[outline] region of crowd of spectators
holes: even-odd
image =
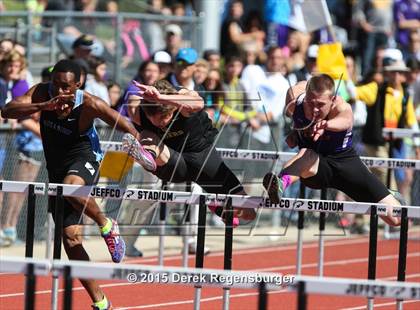
[[[388,142],[381,137],[382,127],[396,128],[401,127],[417,129],[420,118],[420,0],[368,0],[346,1],[326,0],[335,25],[330,29],[321,29],[308,34],[291,26],[288,21],[296,5],[294,1],[265,0],[264,11],[245,10],[242,0],[226,1],[223,21],[220,27],[220,49],[205,50],[200,56],[195,48],[185,47],[184,38],[188,28],[181,24],[172,23],[161,26],[150,22],[146,28],[137,20],[126,20],[121,38],[124,49],[123,67],[131,64],[135,51],[142,61],[133,80],[150,85],[160,79],[166,79],[173,85],[197,91],[204,97],[207,113],[221,133],[218,145],[224,147],[264,150],[289,150],[283,140],[291,125],[282,117],[287,89],[298,82],[309,78],[318,72],[317,61],[319,46],[336,37],[343,45],[349,79],[339,84],[338,94],[352,105],[354,114],[354,143],[359,154],[388,157],[388,149],[391,142],[394,157],[420,159],[420,146],[414,138]],[[98,96],[124,116],[130,118],[140,100],[130,84],[120,86],[109,78],[106,55],[115,48],[116,43],[102,42],[89,34],[89,18],[76,26],[63,22],[61,32],[67,38],[57,37],[64,42],[71,37],[71,51],[67,54],[83,68],[82,89]],[[33,84],[33,79],[26,66],[24,49],[20,44],[9,39],[1,39],[0,44],[0,106],[6,104],[9,99],[22,94]],[[24,129],[16,137],[19,161],[14,180],[35,180],[40,164],[38,154],[43,148],[38,141],[39,129],[35,118],[19,121]],[[73,9],[88,13],[97,10],[99,5],[108,12],[118,12],[118,1],[57,1],[27,1],[28,8],[35,11]],[[420,205],[419,188],[420,176],[409,170],[396,171],[392,188],[401,192],[411,205]],[[0,226],[0,244],[15,241],[17,216],[23,202],[16,201],[13,208],[3,207],[3,220]],[[192,3],[153,0],[148,2],[148,13],[181,16],[192,14]],[[264,175],[260,172],[271,167],[236,165],[232,161],[232,166],[246,183]],[[6,147],[0,143],[0,176]],[[48,80],[51,67],[43,70],[43,79]],[[349,227],[353,222],[343,220],[341,224]],[[288,195],[297,196],[296,189],[292,188]],[[385,183],[384,171],[377,171]],[[55,22],[49,18],[39,23]],[[4,9],[4,2],[0,1],[0,10]],[[0,209],[3,203],[0,191]],[[360,233],[360,226],[353,230]],[[346,199],[338,194],[338,199]]]

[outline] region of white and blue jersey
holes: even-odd
[[[40,121],[42,138],[45,156],[47,164],[47,169],[59,169],[69,165],[78,160],[84,160],[94,162],[98,162],[102,160],[103,154],[100,148],[99,137],[93,122],[86,131],[80,133],[79,122],[83,107],[83,96],[84,94],[82,90],[77,90],[75,96],[75,101],[71,112],[67,118],[59,119],[55,111],[42,111]],[[50,90],[50,97],[53,97]]]

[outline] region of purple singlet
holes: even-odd
[[[339,153],[352,147],[352,132],[351,128],[345,131],[335,132],[326,130],[322,136],[315,143],[310,135],[311,134],[312,126],[306,130],[297,131],[298,135],[298,144],[299,148],[307,148],[315,150],[318,153],[326,155],[330,154]],[[303,104],[305,97],[305,92],[297,98],[296,103],[295,109],[293,115],[294,126],[297,128],[303,128],[311,123],[311,120],[309,120],[305,117]]]

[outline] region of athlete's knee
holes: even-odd
[[[402,223],[401,222],[400,218],[393,216],[393,207],[396,206],[400,206],[401,204],[399,200],[391,194],[389,194],[384,198],[377,203],[387,205],[386,210],[387,208],[386,215],[380,217],[386,222],[386,223],[392,226],[398,226]]]
[[[255,219],[256,217],[256,213],[254,209],[248,208],[247,209],[243,209],[243,210],[238,212],[238,216],[244,220],[251,221]]]
[[[140,143],[144,146],[149,146],[153,145],[155,146],[159,144],[160,140],[159,136],[152,132],[147,130],[145,130],[141,132],[141,134]]]
[[[167,148],[164,143],[160,143],[162,142],[160,137],[151,131],[145,130],[140,133],[142,134],[141,135],[140,142],[145,149],[151,151],[156,154],[158,160],[163,161],[165,160],[158,158],[162,156],[161,155],[165,157],[165,158],[169,156],[168,155]],[[159,162],[158,163],[159,166]]]
[[[65,227],[63,231],[63,244],[66,249],[66,250],[70,250],[78,246],[81,246],[83,238],[82,237],[82,230],[80,225],[70,225],[72,226]]]
[[[311,149],[306,149],[305,153],[303,158],[304,158],[306,166],[304,173],[300,176],[304,177],[308,177],[316,175],[318,172],[319,155],[314,151]]]
[[[80,197],[69,197],[71,196],[63,198],[71,205],[71,207],[74,209],[81,212],[87,206],[89,202],[92,198]]]

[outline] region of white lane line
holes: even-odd
[[[324,266],[331,266],[351,264],[358,263],[363,263],[368,261],[368,258],[353,258],[355,259],[342,260],[338,260],[326,262],[325,261]],[[254,271],[267,272],[274,271],[279,271],[284,270],[291,269],[296,267],[296,265],[288,265],[290,266],[273,267],[254,269],[250,271]],[[384,256],[378,256],[376,259],[380,261],[385,260],[395,259],[399,257],[399,255],[388,255]],[[304,264],[301,266],[304,268],[309,268],[316,267],[318,266],[318,262],[314,263],[310,263]],[[419,257],[420,253],[408,253],[407,258]]]
[[[234,255],[245,255],[255,253],[261,253],[278,251],[295,250],[297,246],[296,244],[292,244],[282,245],[281,244],[274,246],[270,247],[266,247],[247,249],[241,249],[235,250]],[[338,240],[326,241],[325,246],[336,246],[354,244],[366,243],[369,239],[366,237],[361,238],[357,237],[343,240]],[[158,261],[158,257],[134,259],[130,259],[127,263],[136,263],[153,262]],[[318,244],[317,240],[312,242],[304,243],[303,246],[304,249],[311,248],[318,248]],[[224,251],[216,252],[208,254],[206,257],[219,257],[224,256]],[[183,255],[175,255],[164,258],[164,261],[168,261],[181,259]],[[387,239],[382,241],[388,241]],[[195,256],[191,256],[192,258]]]
[[[126,307],[116,308],[116,310],[144,309],[153,308],[158,308],[166,306],[173,306],[185,304],[193,304],[193,300],[183,300],[185,301],[169,302],[165,303],[153,304],[138,306],[130,306]],[[253,293],[233,294],[230,295],[231,298],[247,297],[252,296],[258,296],[258,293],[254,292]],[[204,298],[199,301],[204,302],[222,300],[222,296],[217,296],[215,297]],[[272,291],[267,293],[272,294],[277,294],[290,292],[286,290],[280,290],[278,291]],[[350,308],[344,308],[340,310],[351,310],[366,309],[366,305],[362,307]],[[395,302],[392,303],[380,304],[375,305],[375,307],[379,307],[387,305],[394,305]],[[420,276],[420,274],[415,274],[409,275],[405,278],[412,278]],[[388,280],[394,277],[386,277],[384,278],[380,278],[380,280]],[[418,301],[404,301],[405,304],[415,302],[420,302]]]
[[[241,249],[235,250],[234,255],[245,255],[255,253],[262,253],[280,251],[294,250],[298,247],[296,244],[291,244],[287,243],[289,244],[283,245],[279,244],[274,246],[248,249]],[[343,240],[332,240],[326,241],[324,245],[325,247],[336,246],[343,246],[353,244],[358,244],[365,243],[370,239],[367,237],[349,237]],[[148,258],[131,259],[126,263],[134,263],[157,262],[159,257],[155,256],[154,257]],[[318,241],[311,241],[302,245],[304,249],[314,248],[318,248]],[[224,251],[219,251],[208,254],[206,257],[219,257],[224,256]],[[164,257],[164,261],[169,261],[181,259],[183,255],[172,255],[174,256]],[[377,243],[382,243],[396,241],[394,240],[379,239]],[[192,259],[195,256],[191,256]]]
[[[184,301],[170,302],[157,304],[153,304],[138,306],[133,306],[116,308],[116,310],[142,309],[153,308],[158,308],[166,306],[174,306],[184,304],[193,304],[194,300],[182,300]],[[236,298],[245,297],[256,296],[259,294],[255,292],[252,293],[230,294],[230,298]],[[200,299],[200,302],[207,302],[211,301],[222,300],[224,296],[217,296],[213,297],[205,298]],[[278,291],[272,291],[267,293],[271,295],[276,294],[286,293],[288,291],[286,290],[280,290]]]
[[[367,262],[369,258],[357,258],[355,259],[337,260],[326,262],[325,261],[324,266],[347,265],[346,264]],[[291,270],[295,269],[296,265],[290,265],[286,266],[278,267],[273,267],[262,269],[245,269],[251,271],[257,271],[261,272],[275,270]],[[134,283],[122,282],[124,283],[112,283],[99,285],[102,287],[113,287],[129,285],[136,285],[141,283],[132,284]],[[23,292],[21,293],[0,294],[0,298],[16,297],[25,295]],[[391,260],[399,257],[396,255],[388,255],[386,256],[378,256],[377,259],[380,260]],[[307,263],[302,265],[302,268],[310,268],[317,267],[319,263]],[[407,258],[415,257],[419,257],[420,253],[408,253]],[[51,290],[45,290],[41,291],[36,291],[36,294],[46,294],[51,293]],[[75,291],[83,290],[84,288],[81,286],[73,288],[74,292]],[[63,289],[59,289],[60,292],[64,291]]]

